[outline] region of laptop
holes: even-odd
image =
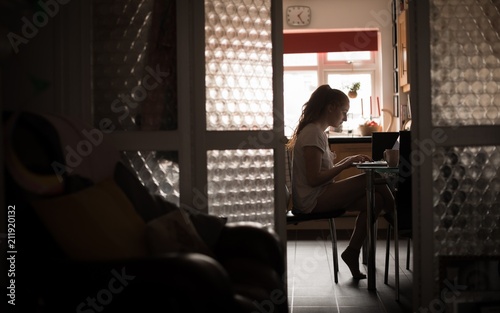
[[[373,132],[372,135],[372,159],[375,161],[379,161],[383,159],[383,152],[387,149],[399,149],[399,140],[400,132]]]

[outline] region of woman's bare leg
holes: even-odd
[[[340,209],[351,211],[358,211],[359,213],[356,219],[355,226],[348,246],[341,256],[348,266],[352,274],[354,279],[361,279],[367,276],[359,271],[359,253],[367,234],[367,212],[366,189],[366,178],[364,174],[360,174],[347,179],[332,183],[318,199],[318,203],[313,212],[323,212]],[[386,185],[378,185],[375,189],[375,216],[378,216],[382,210],[388,211],[394,209],[394,199],[389,189]]]

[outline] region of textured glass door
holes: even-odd
[[[95,126],[105,123],[114,126],[110,137],[123,154],[124,159],[151,191],[160,194],[176,204],[189,206],[214,215],[227,217],[229,221],[248,221],[259,222],[284,234],[285,192],[282,90],[282,55],[281,48],[282,22],[280,1],[242,1],[197,0],[176,1],[144,0],[133,2],[124,0],[106,1],[93,0],[92,4],[93,20],[93,115]]]
[[[495,1],[450,1],[431,0],[427,1],[411,1],[409,10],[411,51],[412,85],[411,95],[414,120],[412,162],[418,189],[414,193],[418,210],[414,213],[417,223],[415,227],[418,242],[415,246],[416,265],[414,279],[417,298],[415,310],[425,308],[436,311],[457,312],[473,305],[486,308],[486,303],[494,302],[498,306],[499,288],[491,284],[498,275],[498,265],[493,272],[487,264],[492,260],[498,264],[500,257],[500,179],[500,88],[500,5]],[[453,286],[461,288],[450,297],[450,290]]]
[[[283,120],[274,121],[273,64],[273,55],[271,9],[271,1],[233,1],[205,0],[205,46],[206,128],[214,142],[207,142],[208,192],[208,207],[211,214],[226,216],[231,221],[255,221],[274,227],[275,189],[275,160],[276,144],[281,145],[277,139],[282,138]],[[226,139],[235,140],[221,149],[214,148]]]
[[[178,109],[177,89],[176,8],[174,0],[161,1],[145,0],[131,2],[125,0],[103,1],[93,0],[91,6],[92,20],[92,110],[94,127],[106,128],[113,142],[122,153],[123,161],[134,171],[142,182],[150,191],[161,195],[171,202],[180,205],[178,152],[180,147],[176,138],[179,134],[177,107]]]

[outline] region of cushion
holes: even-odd
[[[70,258],[80,260],[103,260],[142,257],[147,255],[147,250],[145,242],[145,223],[135,211],[130,201],[112,179],[107,179],[101,182],[77,192],[62,196],[37,200],[32,202],[33,207],[43,223],[61,247]]]
[[[156,194],[152,194],[137,178],[135,174],[128,168],[123,163],[119,162],[116,166],[114,174],[114,179],[130,200],[138,213],[142,217],[146,223],[164,214],[179,210],[179,207],[175,204],[170,202],[161,196]],[[214,247],[226,222],[226,219],[202,213],[198,210],[183,205],[182,207],[188,214],[196,230],[204,242],[210,247]]]
[[[207,214],[193,208],[184,205],[182,208],[184,210],[188,213],[191,220],[197,232],[203,240],[209,247],[213,249],[219,239],[221,233],[227,222],[227,218],[224,218],[212,215]]]
[[[151,194],[149,190],[141,183],[134,173],[130,170],[122,163],[118,162],[115,168],[114,174],[114,178],[118,185],[128,197],[133,205],[136,211],[143,219],[146,223],[155,218],[156,218],[165,213],[161,203],[158,202],[155,196]]]
[[[178,210],[179,208],[177,205],[169,201],[160,195],[156,194],[155,193],[154,197],[160,208],[160,211],[163,212],[159,215],[163,215],[163,214],[172,212]]]
[[[212,253],[207,245],[203,241],[198,234],[189,217],[186,213],[179,209],[177,209],[151,221],[147,224],[146,233],[147,244],[152,255],[175,252],[190,252],[199,253],[207,255],[212,255]]]

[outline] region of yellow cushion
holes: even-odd
[[[109,179],[90,187],[75,193],[63,196],[39,200],[32,203],[37,214],[54,238],[70,258],[81,260],[103,260],[142,257],[148,254],[145,241],[145,223],[135,211],[130,201],[113,180]]]

